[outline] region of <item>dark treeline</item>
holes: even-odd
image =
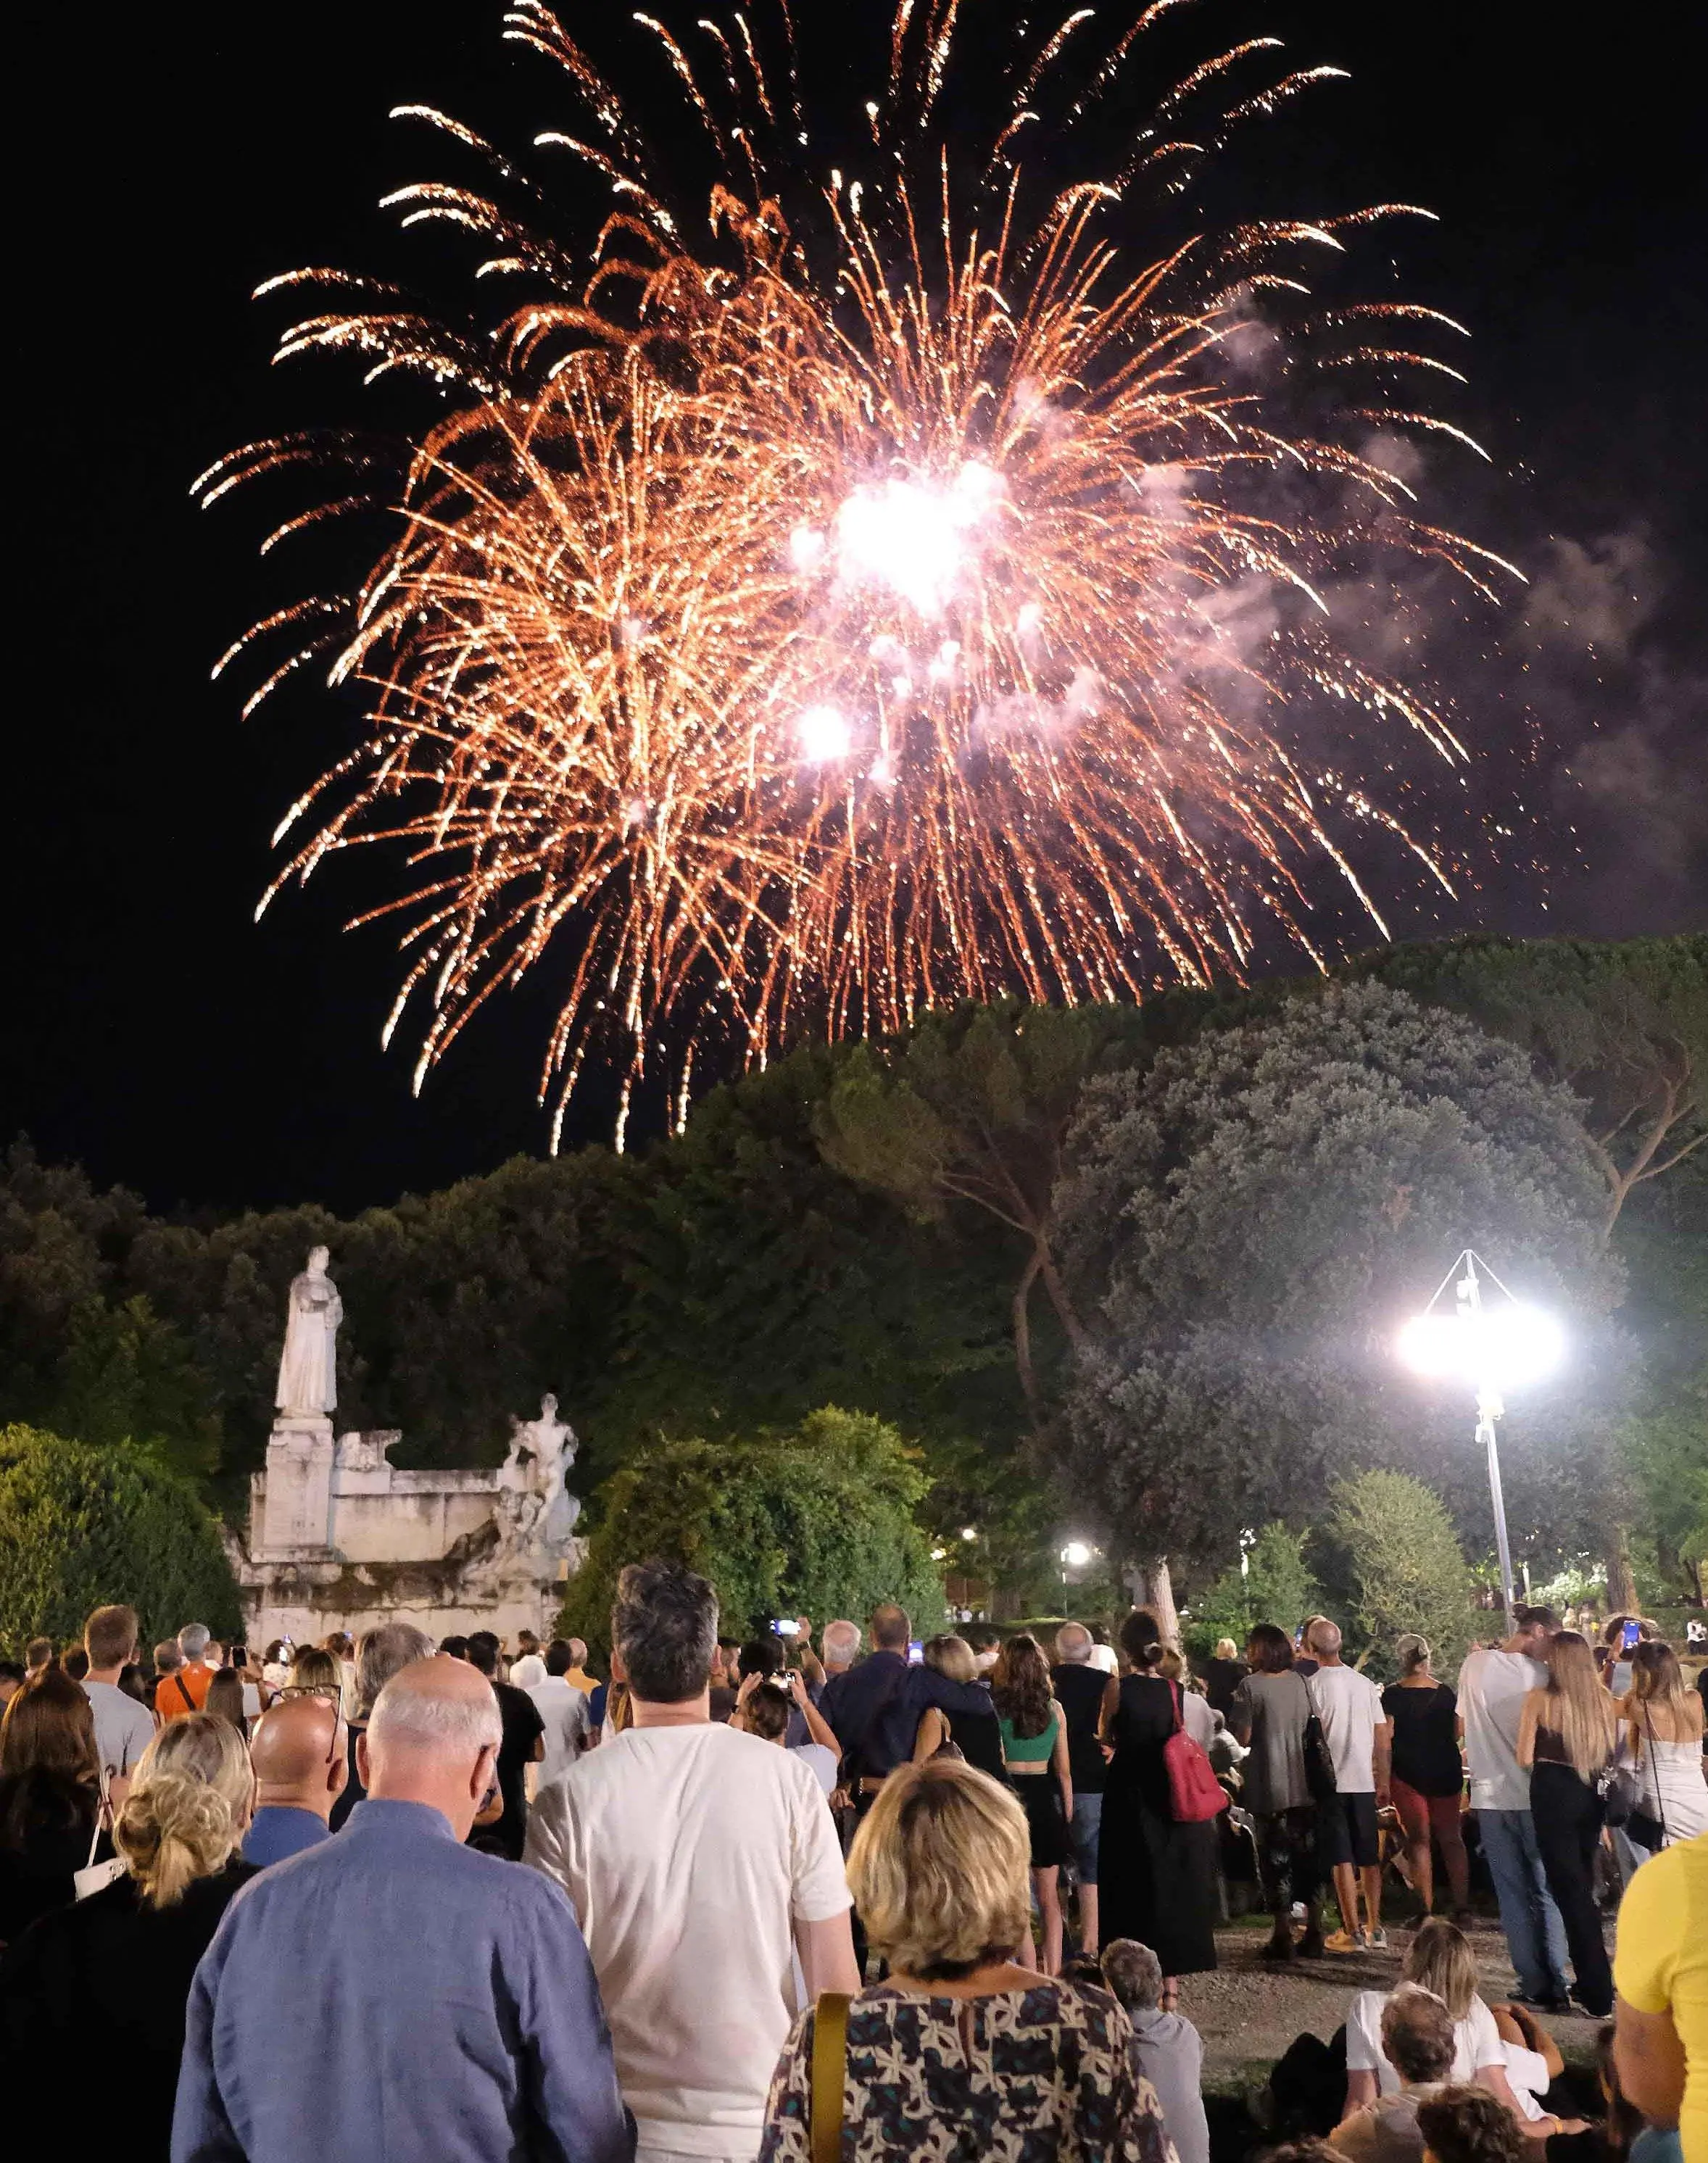
[[[1065,1385],[1074,1318],[1051,1275],[1049,1223],[1056,1171],[1084,1082],[1312,997],[1310,983],[1243,993],[1172,992],[1143,1008],[1029,1018],[1019,1009],[935,1016],[897,1048],[809,1046],[702,1101],[684,1134],[625,1157],[594,1147],[555,1160],[516,1160],[489,1175],[345,1218],[306,1206],[205,1221],[155,1218],[123,1189],[97,1191],[76,1168],[42,1165],[21,1141],[0,1169],[0,1415],[107,1446],[133,1442],[197,1478],[231,1511],[265,1448],[286,1286],[312,1244],[328,1244],[347,1312],[340,1346],[339,1425],[403,1430],[396,1462],[426,1466],[498,1460],[509,1422],[554,1389],[582,1438],[575,1484],[585,1494],[658,1436],[741,1437],[833,1404],[883,1418],[919,1444],[936,1484],[926,1511],[934,1527],[977,1523],[981,1561],[1004,1574],[1036,1568],[1058,1525],[1040,1485]],[[1662,1469],[1683,1449],[1704,1383],[1704,1151],[1675,1162],[1703,1130],[1702,1077],[1708,1059],[1702,939],[1604,945],[1476,940],[1382,951],[1346,973],[1375,977],[1523,1045],[1540,1077],[1571,1084],[1606,1181],[1601,1235],[1624,1264],[1625,1322],[1643,1342],[1644,1443]]]

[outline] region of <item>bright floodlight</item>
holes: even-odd
[[[1452,1312],[1434,1311],[1414,1317],[1402,1329],[1397,1347],[1401,1359],[1421,1375],[1462,1380],[1475,1387],[1504,1390],[1538,1380],[1559,1365],[1564,1351],[1564,1333],[1553,1317],[1527,1304],[1514,1301],[1497,1307]]]
[[[1070,1567],[1082,1567],[1090,1558],[1090,1548],[1081,1542],[1071,1542],[1062,1549],[1062,1560]]]

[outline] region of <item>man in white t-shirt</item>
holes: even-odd
[[[516,1685],[525,1689],[544,1721],[544,1752],[537,1778],[539,1790],[566,1772],[587,1747],[590,1726],[589,1695],[567,1681],[568,1673],[574,1663],[571,1646],[559,1638],[552,1642],[541,1664],[542,1678],[533,1684]],[[527,1655],[512,1668],[512,1675],[526,1663]]]
[[[1553,1614],[1546,1608],[1520,1605],[1514,1609],[1515,1632],[1496,1649],[1478,1647],[1466,1657],[1457,1681],[1458,1707],[1470,1780],[1469,1799],[1494,1886],[1520,2003],[1564,2011],[1569,2008],[1564,1927],[1548,1888],[1531,1815],[1529,1773],[1517,1762],[1517,1747],[1522,1701],[1527,1691],[1543,1687],[1548,1674],[1541,1660],[1554,1627]]]
[[[90,1664],[81,1685],[92,1705],[97,1755],[110,1784],[117,1783],[114,1808],[123,1800],[136,1764],[154,1738],[155,1720],[147,1708],[117,1686],[123,1667],[135,1658],[139,1621],[133,1607],[116,1605],[97,1608],[87,1619],[84,1642]]]
[[[1337,1794],[1318,1806],[1318,1867],[1330,1867],[1343,1927],[1323,1941],[1327,1951],[1341,1953],[1386,1946],[1387,1940],[1380,1921],[1381,1877],[1378,1809],[1388,1806],[1391,1724],[1384,1715],[1380,1692],[1370,1679],[1340,1660],[1342,1633],[1333,1621],[1318,1616],[1307,1635],[1307,1650],[1318,1663],[1306,1684],[1334,1771]],[[1360,1922],[1358,1899],[1361,1878],[1368,1927]]]
[[[807,1994],[858,1990],[841,1852],[827,1802],[811,1769],[794,1754],[710,1718],[709,1680],[717,1637],[716,1597],[704,1579],[676,1565],[647,1563],[621,1571],[613,1616],[613,1679],[628,1683],[634,1723],[541,1790],[529,1820],[525,1860],[563,1885],[575,1907],[607,2009],[623,2095],[637,2123],[637,2163],[687,2156],[752,2163],[760,2150],[768,2085],[796,2008],[793,1961],[798,1951]]]

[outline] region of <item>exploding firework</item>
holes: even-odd
[[[1015,24],[1015,62],[985,139],[940,118],[955,76],[958,0],[897,0],[884,71],[862,110],[862,169],[818,170],[785,0],[702,18],[695,45],[637,16],[669,70],[710,177],[674,186],[623,97],[537,0],[516,0],[506,30],[555,63],[574,123],[536,139],[570,156],[610,213],[581,252],[554,235],[528,180],[459,123],[408,107],[485,164],[484,189],[426,182],[390,198],[408,221],[444,221],[478,237],[483,275],[520,279],[528,297],[485,333],[448,326],[395,289],[320,270],[271,281],[329,295],[280,349],[354,351],[375,376],[410,369],[437,385],[448,406],[396,469],[356,440],[262,443],[223,461],[197,484],[208,502],[256,476],[307,465],[339,474],[333,493],[273,537],[378,501],[396,529],[359,591],[280,610],[233,648],[286,639],[252,704],[306,663],[366,693],[360,741],[293,806],[280,832],[299,836],[280,884],[358,842],[399,851],[405,977],[386,1032],[424,1006],[418,1081],[490,995],[551,958],[562,988],[541,1082],[558,1128],[590,1052],[635,1082],[661,1076],[684,1108],[697,1050],[715,1041],[757,1061],[799,1030],[884,1031],[956,998],[1105,999],[1245,969],[1265,918],[1304,941],[1312,864],[1326,865],[1385,930],[1339,835],[1382,828],[1445,884],[1449,870],[1359,778],[1302,757],[1299,718],[1341,701],[1391,771],[1396,731],[1453,763],[1464,747],[1422,696],[1361,665],[1338,640],[1326,593],[1381,549],[1441,562],[1478,586],[1496,559],[1414,517],[1409,489],[1373,448],[1412,427],[1452,430],[1399,387],[1444,365],[1412,344],[1449,319],[1402,302],[1313,306],[1306,266],[1399,207],[1190,233],[1151,258],[1130,252],[1138,203],[1178,192],[1228,131],[1333,71],[1269,75],[1234,96],[1276,41],[1248,41],[1193,68],[1101,170],[1066,163],[1119,102],[1167,0],[1091,53],[1088,9],[1042,33]],[[1304,432],[1275,417],[1283,393],[1338,369],[1370,387]]]

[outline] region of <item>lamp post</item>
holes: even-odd
[[[1563,1350],[1563,1334],[1553,1317],[1517,1299],[1485,1263],[1469,1248],[1462,1252],[1426,1309],[1403,1327],[1398,1343],[1399,1356],[1417,1372],[1433,1378],[1449,1377],[1468,1382],[1475,1390],[1477,1416],[1475,1438],[1485,1451],[1503,1605],[1508,1636],[1514,1630],[1512,1573],[1497,1446],[1496,1422],[1504,1411],[1503,1390],[1538,1378],[1557,1364]],[[1499,1301],[1485,1307],[1483,1297],[1485,1279],[1500,1293]],[[1454,1295],[1451,1309],[1443,1304],[1449,1285]]]

